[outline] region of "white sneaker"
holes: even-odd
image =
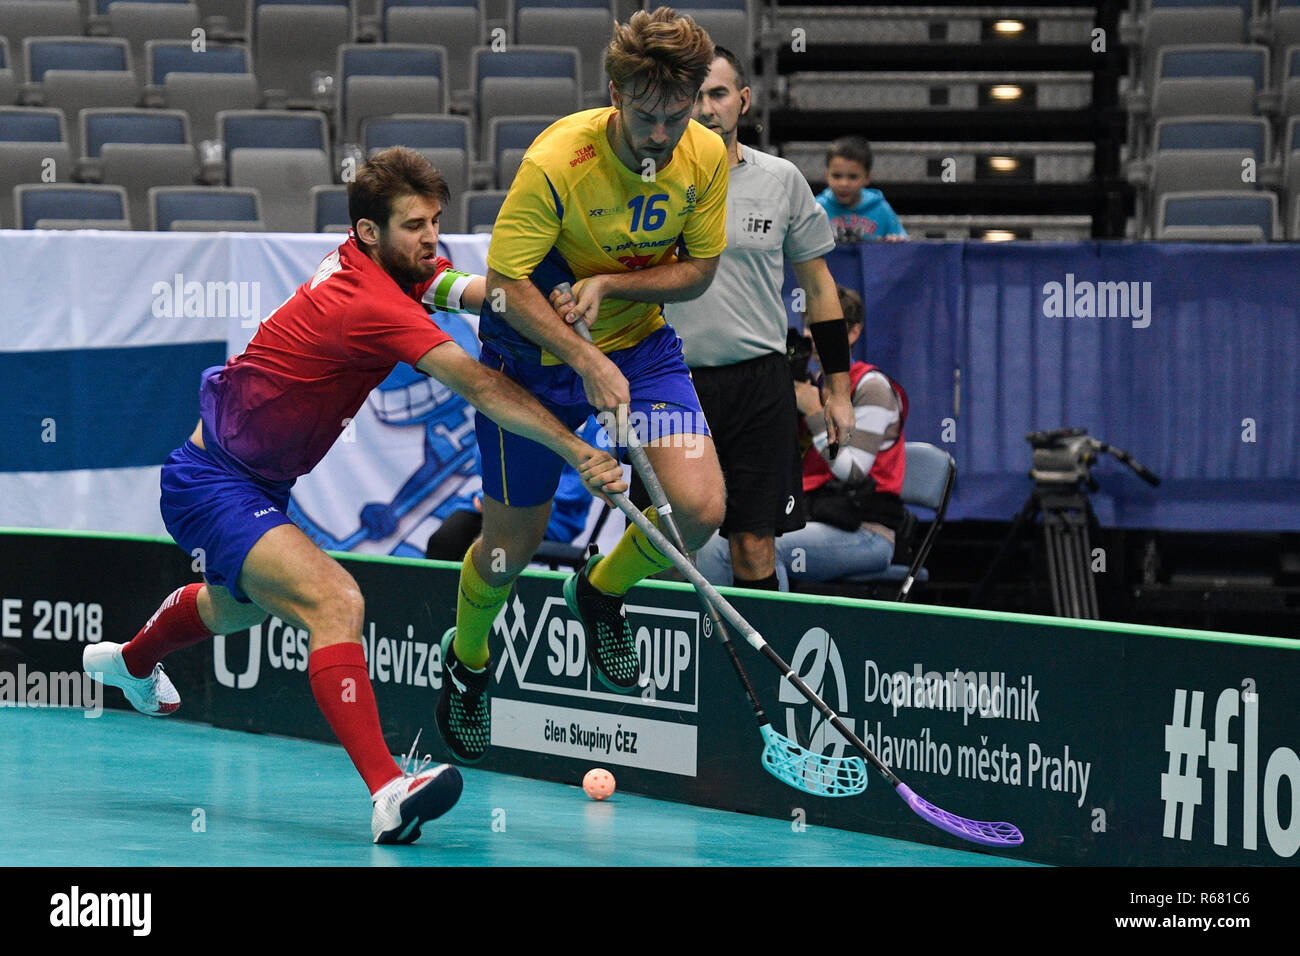
[[[401,775],[390,781],[373,795],[372,831],[374,844],[405,844],[413,842],[420,836],[422,823],[437,818],[454,806],[463,791],[463,780],[458,770],[447,763],[430,768],[431,756],[417,757],[417,751],[421,730],[400,765]]]
[[[443,764],[415,774],[403,774],[389,782],[373,796],[372,831],[374,844],[405,844],[413,842],[420,836],[422,823],[437,818],[452,808],[460,797],[463,787],[463,780],[456,768],[449,764]]]
[[[149,716],[160,717],[174,713],[180,706],[179,694],[160,664],[156,664],[151,676],[144,678],[135,678],[128,670],[122,655],[122,644],[107,642],[87,645],[83,653],[83,669],[93,678],[104,684],[121,688],[127,699],[136,710]]]

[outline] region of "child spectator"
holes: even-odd
[[[815,198],[826,212],[838,243],[885,240],[898,241],[907,239],[907,234],[894,211],[878,189],[869,188],[873,162],[870,144],[862,137],[844,137],[834,141],[828,148],[826,178],[828,186]]]

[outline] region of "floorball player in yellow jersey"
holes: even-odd
[[[528,150],[496,220],[488,255],[487,290],[480,323],[481,361],[523,385],[563,421],[575,426],[593,412],[625,416],[646,446],[689,548],[707,541],[724,516],[722,473],[674,331],[664,320],[661,304],[695,298],[709,286],[725,243],[728,159],[721,137],[690,119],[694,100],[713,59],[714,43],[694,21],[663,6],[617,25],[605,59],[612,105],[566,116],[541,133]],[[443,638],[444,681],[437,711],[437,724],[453,755],[464,761],[478,760],[490,746],[488,634],[513,582],[542,540],[562,463],[549,449],[477,418],[485,494],[482,537],[469,549],[462,566],[456,624]],[[636,646],[624,613],[623,596],[632,585],[671,564],[636,528],[630,528],[606,556],[596,555],[564,585],[566,601],[585,627],[588,658],[600,682],[619,692],[635,691],[641,676]],[[586,342],[567,322],[587,322],[594,342]],[[562,282],[572,284],[571,297],[555,291]]]

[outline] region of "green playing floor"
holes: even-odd
[[[366,791],[341,746],[217,729],[199,723],[151,719],[118,710],[87,720],[79,710],[0,709],[0,866],[807,866],[1015,866],[1019,861],[819,827],[796,830],[792,822],[713,810],[620,793],[602,804],[587,799],[580,787],[462,768],[466,787],[459,803],[409,847],[376,847],[369,842],[370,806]]]

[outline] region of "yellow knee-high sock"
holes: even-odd
[[[513,582],[495,587],[484,581],[474,564],[472,554],[480,542],[476,542],[467,552],[462,565],[459,583],[454,647],[455,653],[462,663],[474,669],[481,669],[489,661],[488,638],[492,624],[509,595]]]
[[[629,523],[625,533],[607,555],[597,562],[590,572],[589,582],[599,590],[609,595],[621,595],[638,582],[651,575],[672,566],[672,562],[655,547],[638,527]],[[660,527],[658,511],[651,505],[642,512],[656,527]]]

